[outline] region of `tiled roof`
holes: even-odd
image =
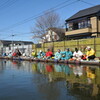
[[[66,20],[67,21],[73,20],[74,19],[83,17],[94,14],[100,13],[100,5],[95,5],[97,6],[93,6],[93,7],[82,10],[81,10]]]

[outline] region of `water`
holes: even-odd
[[[99,66],[90,66],[84,65],[86,66],[73,65],[69,65],[59,64],[34,62],[22,61],[10,61],[0,60],[0,100],[100,100],[100,70]]]

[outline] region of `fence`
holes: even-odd
[[[46,52],[48,48],[53,49],[53,52],[56,52],[58,50],[56,49],[61,49],[63,52],[66,48],[70,48],[73,52],[76,46],[78,48],[84,53],[86,52],[86,49],[84,49],[88,46],[92,46],[90,47],[93,48],[96,52],[96,56],[99,57],[100,57],[100,38],[87,38],[89,39],[85,39],[75,40],[65,41],[53,42],[43,43],[38,46],[36,45],[38,44],[35,44],[33,45],[33,49],[37,52],[39,52],[41,50],[45,52]]]

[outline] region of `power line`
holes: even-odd
[[[8,0],[6,1],[5,1],[2,3],[0,3],[1,4],[0,7],[2,7],[10,1]]]
[[[70,0],[68,0],[62,3],[60,4],[62,5],[59,4],[52,8],[48,9],[49,10],[57,10],[65,7],[74,3],[77,3],[77,1],[80,1],[87,4],[92,5],[93,5],[93,4],[86,2],[82,0],[77,0],[65,5],[65,3],[69,1]],[[24,20],[20,22],[10,26],[4,29],[7,30],[14,27],[18,26],[27,22],[37,18],[44,15],[42,13],[41,14],[40,12],[41,15],[35,17],[33,16]],[[13,34],[16,36],[23,35],[23,37],[26,33],[27,34],[32,32],[27,32],[22,34],[17,35],[19,34]],[[4,37],[7,38],[12,36],[6,36],[8,37]],[[4,30],[3,28],[2,30]],[[64,4],[64,5],[63,6],[63,4]],[[60,6],[60,7],[59,8],[59,6]],[[46,9],[46,11],[47,11],[47,10]],[[20,31],[20,33],[21,33],[21,32]]]
[[[78,0],[86,4],[94,6],[94,4],[88,2],[83,0]]]
[[[24,32],[26,33],[20,32],[14,32],[13,30],[14,33],[21,33],[19,34],[14,34],[13,33],[14,37],[20,36],[27,37],[29,37],[24,35],[31,35],[31,33],[33,37],[34,34],[31,32]],[[5,39],[13,36],[11,35],[6,36],[8,35],[4,35],[7,37],[1,38],[0,39]],[[93,20],[95,20],[94,18]],[[12,32],[12,31],[11,31],[11,32]]]
[[[5,9],[9,7],[14,4],[14,3],[18,1],[19,0],[14,0],[10,1],[8,0],[1,5],[0,6],[0,10]]]
[[[9,36],[11,35],[7,36],[1,39],[0,40],[7,39],[12,36]]]
[[[51,8],[45,11],[47,11],[52,10],[56,8],[57,8],[57,7],[69,2],[69,0],[68,0],[66,1],[65,1]],[[71,1],[72,0],[70,0],[70,1]],[[43,12],[42,11],[42,13],[43,13]]]
[[[14,38],[12,39],[14,41],[16,41],[16,39],[14,39],[16,36],[15,34],[11,35],[5,37],[1,39],[0,40],[9,40],[8,38],[9,38]],[[30,41],[30,39],[33,40],[31,37],[33,36],[30,36],[28,37]],[[26,37],[28,36],[24,36],[21,38]],[[34,41],[35,42],[36,42],[35,38]],[[20,41],[23,40],[22,38]],[[12,40],[11,39],[10,40],[10,41]],[[18,41],[18,38],[17,40]]]
[[[0,38],[0,40],[12,38],[13,36],[13,39],[16,37],[22,36],[20,35],[12,34],[14,35],[10,35],[3,38]],[[31,38],[33,36],[26,36],[24,34],[21,38],[26,37],[30,38],[29,37]]]
[[[32,20],[36,19],[40,17],[43,16],[43,12],[35,16],[32,16],[32,17],[26,19],[20,22],[18,22],[19,23],[13,24],[14,25],[9,26],[6,28],[0,30],[1,31],[9,30],[10,28],[13,28],[28,22]],[[60,4],[58,6],[60,6],[60,7],[55,6],[55,7],[51,8],[53,11],[58,10],[75,3],[80,0],[76,0],[66,5],[65,5],[65,2],[68,2],[69,0],[66,1],[62,3],[61,3],[61,5]],[[51,9],[45,10],[47,11]],[[62,4],[63,6],[61,6]],[[71,0],[70,1],[71,1]],[[64,4],[64,5],[63,5]]]

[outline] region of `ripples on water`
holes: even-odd
[[[100,70],[99,66],[86,66],[88,65],[83,66],[75,65],[71,65],[59,64],[34,62],[21,61],[10,61],[0,60],[0,100],[100,100]]]

